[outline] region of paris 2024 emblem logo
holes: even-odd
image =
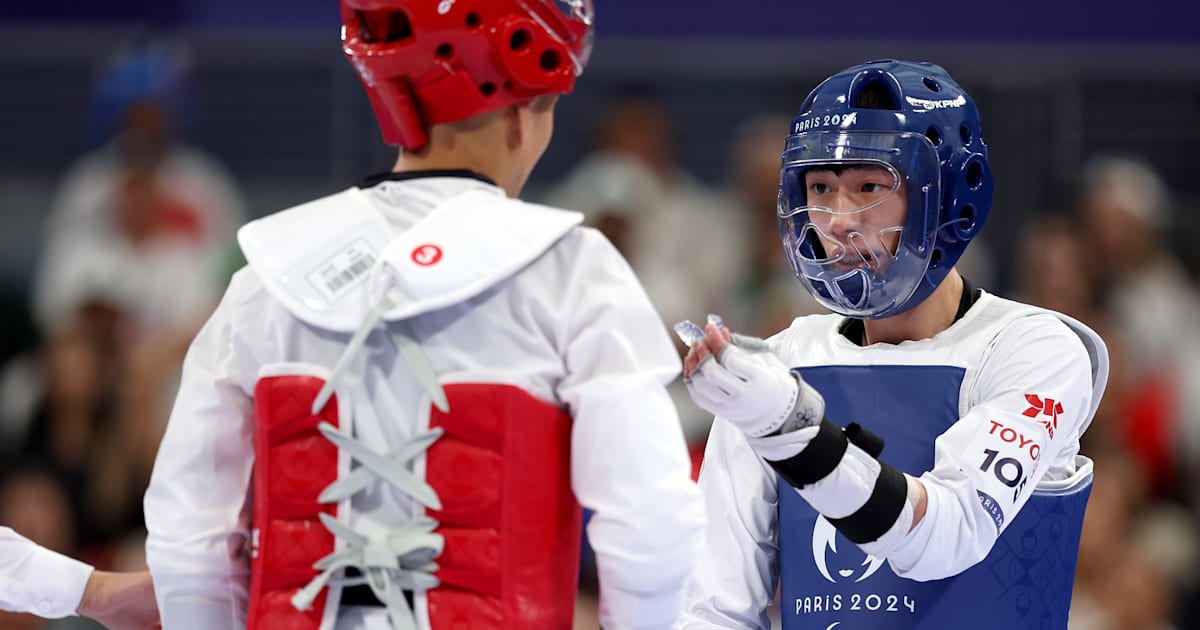
[[[878,571],[884,565],[884,560],[864,553],[856,545],[848,544],[839,552],[837,545],[837,529],[823,516],[818,516],[815,524],[812,541],[813,556],[817,569],[826,580],[833,583],[852,581],[856,583],[866,580]],[[854,564],[859,558],[863,558],[860,564]]]
[[[876,627],[880,615],[889,616],[896,613],[916,614],[917,601],[908,593],[877,590],[889,581],[860,584],[878,572],[884,566],[884,560],[865,553],[857,546],[843,539],[839,548],[837,530],[825,517],[819,516],[815,521],[812,542],[814,563],[821,576],[831,584],[838,585],[825,590],[812,583],[813,591],[797,593],[794,612],[798,618],[820,615],[804,622],[804,627],[823,628],[827,630],[842,630],[844,622],[851,624],[847,628],[859,628]],[[820,625],[813,625],[819,619]]]

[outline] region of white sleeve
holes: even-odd
[[[1066,478],[1075,470],[1074,457],[1078,452],[1080,435],[1089,420],[1092,394],[1091,364],[1087,351],[1075,333],[1053,315],[1037,315],[1019,319],[1002,331],[982,365],[970,399],[976,402],[962,418],[936,440],[934,468],[920,477],[928,494],[927,512],[914,529],[892,550],[864,549],[887,557],[897,575],[920,581],[935,580],[958,574],[985,558],[997,539],[1042,481]]]
[[[45,548],[23,537],[6,527],[0,527],[0,610],[22,613],[30,613],[45,618],[58,618],[75,615],[93,570],[91,566]]]
[[[231,630],[244,627],[248,596],[248,560],[249,516],[245,506],[253,463],[252,425],[253,409],[251,398],[243,388],[235,354],[234,313],[238,308],[240,284],[237,276],[219,307],[194,340],[185,359],[179,391],[156,461],[144,502],[147,531],[147,561],[152,574],[164,629]]]
[[[689,476],[691,468],[677,413],[665,387],[678,374],[680,362],[662,323],[629,268],[610,245],[593,234],[573,250],[573,258],[584,263],[572,271],[571,284],[557,325],[567,373],[556,392],[569,408],[574,421],[571,442],[571,476],[573,489],[582,506],[595,511],[586,529],[595,554],[601,588],[600,621],[604,629],[668,627],[679,614],[683,584],[696,557],[703,523],[703,510],[698,488]]]
[[[705,501],[707,515],[703,550],[687,583],[680,630],[696,630],[706,628],[750,628],[766,630],[771,627],[766,612],[774,597],[779,568],[777,519],[778,501],[776,475],[752,449],[741,431],[725,420],[716,418],[709,436],[700,477],[700,487]]]

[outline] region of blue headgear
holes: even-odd
[[[992,197],[992,179],[977,109],[969,95],[938,65],[886,60],[856,66],[833,75],[814,89],[793,121],[782,158],[779,212],[780,233],[787,256],[799,280],[820,303],[838,314],[863,319],[890,317],[915,307],[938,287],[986,220]],[[810,217],[813,212],[831,212],[809,204],[805,173],[817,167],[884,166],[895,178],[894,192],[906,190],[907,214],[904,224],[887,230],[901,234],[895,251],[876,256],[861,250],[880,251],[866,241],[881,242],[880,236],[856,234],[835,252],[827,252]],[[843,259],[869,262],[851,267]],[[857,258],[850,250],[860,250]]]
[[[163,109],[170,115],[177,115],[184,104],[190,81],[190,66],[181,50],[155,44],[122,53],[106,68],[98,79],[91,95],[88,125],[89,139],[94,143],[103,143],[120,127],[121,121],[131,107],[140,103],[152,104]]]

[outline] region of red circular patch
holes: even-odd
[[[416,265],[425,266],[430,266],[435,264],[441,260],[443,253],[439,246],[432,244],[424,244],[414,248],[411,254],[411,258]]]

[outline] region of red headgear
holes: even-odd
[[[592,47],[592,0],[342,0],[343,48],[364,82],[387,143],[417,150],[428,142],[427,125],[461,120],[545,94],[570,92],[587,62]]]

